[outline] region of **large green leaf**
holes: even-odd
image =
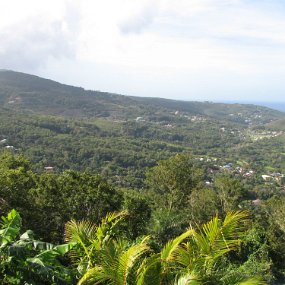
[[[7,218],[5,217],[1,217],[2,221],[1,220],[0,240],[0,247],[3,247],[9,243],[15,240],[20,231],[21,225],[21,218],[19,214],[15,209],[11,210],[7,216]]]

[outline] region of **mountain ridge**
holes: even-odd
[[[76,117],[109,117],[115,119],[125,119],[135,114],[138,116],[149,116],[152,114],[159,113],[162,108],[171,112],[184,112],[193,115],[199,115],[212,117],[218,119],[225,117],[226,120],[232,120],[228,116],[233,113],[239,113],[243,110],[250,112],[263,113],[273,117],[268,121],[285,117],[285,113],[268,108],[251,104],[237,104],[215,103],[207,101],[202,102],[196,101],[185,101],[169,99],[149,97],[139,97],[123,95],[99,91],[87,90],[81,87],[66,85],[50,79],[45,79],[38,76],[14,71],[1,70],[0,75],[0,103],[7,108],[13,108],[30,111],[47,115],[58,115]]]

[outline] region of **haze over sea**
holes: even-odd
[[[285,102],[255,102],[254,104],[263,106],[270,107],[270,108],[285,112]]]
[[[285,102],[265,102],[247,101],[234,101],[230,100],[232,101],[223,101],[223,103],[228,103],[232,104],[236,103],[243,104],[252,104],[262,106],[269,107],[269,108],[285,112]],[[219,102],[221,102],[220,100]]]

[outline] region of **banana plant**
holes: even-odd
[[[61,260],[68,251],[72,248],[72,244],[55,245],[41,241],[35,239],[32,231],[28,230],[20,236],[21,224],[21,218],[19,214],[16,210],[12,210],[6,217],[1,217],[0,230],[0,278],[1,284],[29,284],[33,285],[44,284],[73,284],[75,279],[72,270],[62,264]]]

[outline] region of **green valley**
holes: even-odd
[[[207,284],[238,285],[271,284],[285,281],[285,227],[284,223],[285,187],[285,113],[264,107],[252,105],[203,102],[188,102],[154,98],[144,98],[114,94],[69,86],[35,76],[17,72],[0,70],[0,194],[0,284],[116,284],[120,285],[159,284]]]

